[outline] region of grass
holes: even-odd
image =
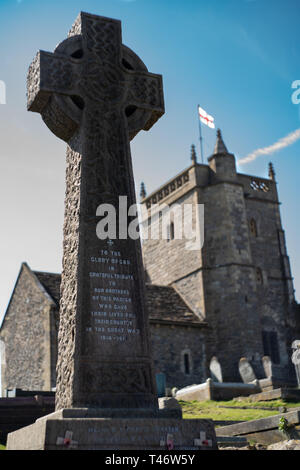
[[[288,402],[278,399],[278,400],[255,402],[248,400],[239,401],[235,400],[225,401],[179,401],[182,408],[184,419],[195,419],[199,418],[206,419],[212,419],[215,421],[248,421],[268,417],[274,415],[279,414],[278,407],[284,407],[289,408],[300,407],[300,402]],[[5,446],[0,444],[0,451],[5,450]],[[258,408],[268,408],[262,410]],[[243,407],[247,407],[248,408],[240,409]]]
[[[180,405],[182,406],[183,416],[184,419],[194,419],[198,418],[207,419],[212,419],[216,421],[248,421],[268,417],[279,413],[278,408],[279,407],[283,406],[287,408],[300,407],[300,402],[286,402],[283,400],[277,400],[262,402],[243,401],[231,400],[229,401],[205,401],[201,402],[197,401],[180,401]],[[269,408],[265,410],[259,409],[257,408]],[[247,407],[247,409],[241,409],[241,407]],[[232,408],[222,408],[224,407],[234,407]]]

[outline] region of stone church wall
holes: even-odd
[[[2,370],[2,391],[6,388],[13,388],[17,387],[26,390],[51,390],[49,363],[50,365],[49,322],[49,316],[50,310],[49,303],[39,290],[30,272],[23,266],[1,330],[1,339],[5,344],[5,353],[6,363]]]
[[[198,384],[203,382],[207,379],[205,365],[206,365],[205,344],[204,334],[198,327],[174,326],[151,323],[150,324],[150,332],[155,373],[162,372],[166,375],[166,386],[181,388],[193,384]]]
[[[260,310],[262,334],[273,332],[278,350],[278,360],[277,369],[282,368],[284,373],[291,365],[291,343],[293,339],[292,327],[294,310],[294,292],[289,260],[286,249],[284,232],[282,228],[276,189],[274,183],[270,190],[273,194],[273,202],[266,200],[259,190],[257,200],[248,198],[246,202],[247,216],[249,226],[252,261],[257,270],[261,270],[261,282],[257,282],[257,294]]]
[[[159,231],[159,237],[156,239],[149,239],[143,242],[143,250],[144,264],[150,281],[154,280],[154,284],[169,285],[177,279],[188,274],[195,269],[198,269],[201,264],[201,254],[200,250],[189,250],[185,248],[187,242],[184,238],[180,239],[173,239],[169,240],[163,239],[162,232],[162,223],[157,221],[150,224],[153,229]],[[179,205],[188,204],[195,206],[198,203],[197,194],[194,192],[185,195],[174,202]],[[177,218],[171,214],[171,221],[173,221],[175,226],[175,234],[179,223]],[[194,210],[192,223],[195,228],[195,212]],[[170,205],[171,209],[175,205]]]

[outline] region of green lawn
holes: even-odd
[[[283,406],[287,408],[300,407],[300,402],[286,402],[282,400],[276,400],[264,402],[239,401],[233,400],[229,401],[205,401],[201,402],[195,401],[181,401],[179,402],[182,407],[183,414],[183,418],[188,419],[204,418],[222,421],[246,421],[268,417],[279,413],[278,407]],[[255,409],[257,407],[269,408],[267,410]],[[228,408],[222,408],[226,406],[234,407],[234,409]],[[246,407],[251,409],[241,409],[241,407]]]
[[[0,444],[0,450],[5,450],[5,446]]]

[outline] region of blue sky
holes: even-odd
[[[292,103],[292,82],[300,79],[299,0],[86,0],[82,1],[0,0],[0,80],[5,81],[7,90],[7,105],[0,105],[0,206],[1,210],[0,279],[0,319],[5,311],[21,262],[26,260],[33,269],[60,272],[61,268],[65,157],[65,143],[57,139],[44,124],[39,115],[26,112],[26,77],[28,67],[38,49],[53,51],[56,45],[65,38],[70,27],[81,10],[122,20],[123,42],[140,56],[150,71],[163,74],[166,113],[149,133],[141,132],[132,143],[133,165],[137,189],[144,180],[148,193],[190,164],[190,145],[195,143],[199,154],[197,103],[215,117],[216,125],[221,128],[227,148],[239,159],[259,148],[268,146],[300,127],[300,106]],[[300,165],[300,141],[272,155],[261,156],[251,163],[238,167],[241,172],[267,177],[268,162],[273,161],[277,177],[282,219],[298,297],[300,292],[300,253],[298,247],[300,186],[298,180]],[[206,127],[203,131],[205,158],[212,153],[216,132]]]

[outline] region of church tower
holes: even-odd
[[[208,323],[209,329],[206,340],[207,368],[211,358],[216,355],[221,364],[224,381],[240,381],[238,364],[241,357],[247,357],[260,379],[264,376],[261,358],[268,354],[272,360],[274,373],[279,378],[285,379],[293,373],[293,366],[290,360],[290,345],[295,329],[294,309],[295,305],[293,284],[281,221],[274,169],[270,166],[268,179],[237,173],[235,157],[228,151],[219,129],[213,155],[208,160],[208,165],[197,163],[195,148],[192,146],[191,156],[192,164],[182,172],[152,193],[141,198],[147,217],[147,224],[158,236],[143,241],[144,264],[148,280],[154,284],[172,285],[199,317]],[[196,205],[204,205],[204,222],[200,228],[204,235],[204,246],[190,250],[185,239],[176,237],[176,229],[181,220],[174,208],[194,207],[191,223],[193,230],[197,230]],[[170,208],[167,236],[163,237],[161,209],[166,206]]]

